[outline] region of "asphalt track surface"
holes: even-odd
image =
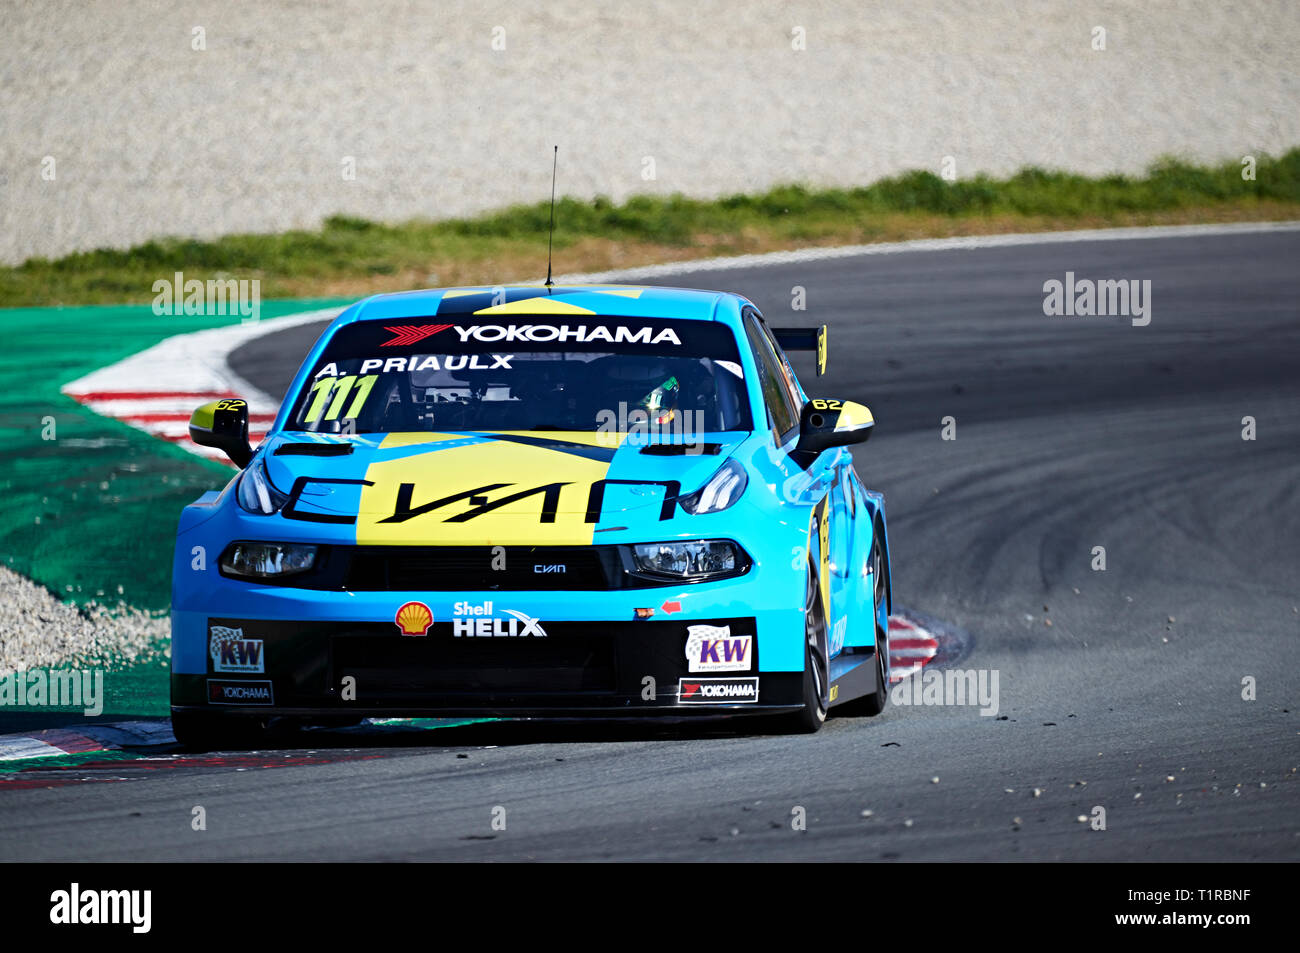
[[[1300,860],[1300,613],[1300,515],[1300,232],[912,253],[684,275],[664,283],[735,290],[752,298],[774,324],[827,322],[832,344],[827,378],[804,377],[810,393],[864,401],[876,412],[877,434],[855,455],[864,481],[887,494],[896,602],[964,628],[973,638],[960,667],[998,671],[1001,717],[983,717],[975,707],[892,707],[879,718],[832,718],[817,736],[784,736],[750,729],[489,725],[361,739],[292,736],[266,752],[122,762],[116,783],[75,783],[0,792],[0,858],[51,860],[606,860]],[[1143,328],[1121,318],[1044,317],[1042,284],[1070,270],[1080,277],[1151,279],[1152,322]],[[320,328],[300,327],[247,344],[231,361],[248,380],[278,394]],[[806,287],[808,311],[790,313],[791,288]],[[191,830],[192,806],[207,809],[207,831]],[[956,418],[956,440],[940,439],[943,417]],[[1105,808],[1104,832],[1078,820]],[[1092,570],[1094,546],[1106,547],[1106,571]],[[1242,419],[1256,418],[1257,440],[1242,440]],[[492,830],[492,810],[505,807],[506,830]],[[1256,679],[1256,701],[1242,699],[1244,677]],[[791,829],[798,807],[806,811],[806,831]]]

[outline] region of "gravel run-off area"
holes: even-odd
[[[166,615],[151,614],[123,605],[109,606],[92,602],[83,607],[60,601],[46,589],[7,569],[0,567],[0,677],[15,670],[90,664],[106,664],[113,667],[168,654],[165,642],[170,632]]]
[[[125,247],[165,234],[201,236],[315,226],[334,213],[384,220],[452,217],[549,196],[552,144],[560,146],[559,192],[578,197],[680,192],[703,198],[798,180],[812,185],[859,185],[914,167],[940,172],[947,155],[957,176],[1010,172],[1029,163],[1090,173],[1137,172],[1161,154],[1215,162],[1300,144],[1296,50],[1300,48],[1300,5],[1275,0],[1075,2],[1060,0],[756,3],[645,2],[598,7],[575,0],[416,3],[403,0],[237,3],[178,0],[45,0],[0,8],[0,263],[104,246]]]

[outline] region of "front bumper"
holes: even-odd
[[[210,647],[210,632],[234,633],[251,648],[233,660],[205,650],[202,671],[172,671],[172,709],[268,717],[411,717],[440,716],[537,717],[597,717],[767,713],[798,710],[802,705],[802,672],[762,671],[762,642],[755,636],[747,669],[690,673],[685,651],[691,625],[725,627],[733,636],[758,635],[759,620],[753,615],[635,621],[545,621],[545,637],[460,637],[445,615],[421,636],[402,635],[392,622],[323,622],[205,617],[202,639]],[[181,655],[193,665],[194,653],[174,653],[173,662]]]

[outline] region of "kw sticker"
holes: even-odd
[[[685,654],[689,672],[694,673],[718,671],[749,671],[751,666],[752,644],[753,637],[749,635],[732,637],[729,626],[700,625],[689,625]]]
[[[264,642],[259,639],[245,639],[241,628],[212,625],[210,629],[210,653],[213,663],[213,671],[219,673],[264,673]]]

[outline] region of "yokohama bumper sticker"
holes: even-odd
[[[274,699],[271,681],[244,681],[208,679],[207,683],[209,704],[244,705],[274,705]]]
[[[759,679],[755,677],[747,678],[681,679],[679,683],[679,704],[705,704],[756,703],[758,699]]]

